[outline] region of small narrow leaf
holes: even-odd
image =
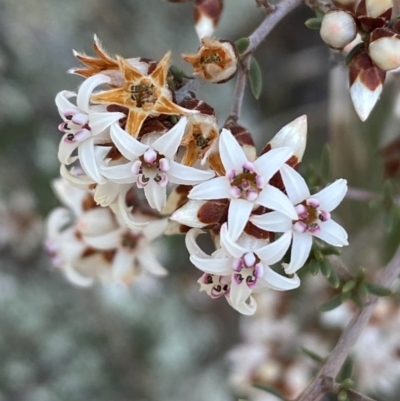
[[[341,295],[342,303],[346,301],[352,297],[352,292],[350,291],[348,292],[342,293]]]
[[[319,267],[319,263],[316,259],[312,258],[309,263],[308,265],[311,275],[316,276],[319,272],[320,268]]]
[[[342,380],[341,387],[347,390],[353,387],[354,385],[354,381],[347,376],[347,377],[343,382]],[[350,374],[351,376],[351,373]]]
[[[359,43],[358,45],[354,46],[350,52],[348,54],[345,61],[346,66],[349,66],[350,63],[354,57],[364,49],[364,43]]]
[[[313,360],[319,363],[323,363],[325,360],[325,359],[312,351],[305,347],[302,347],[301,350],[302,352]]]
[[[342,251],[341,249],[333,246],[326,246],[321,249],[321,250],[324,255],[341,255]]]
[[[252,57],[248,74],[248,78],[250,83],[250,87],[253,95],[256,99],[259,99],[262,89],[262,72],[260,67],[258,63],[254,57]]]
[[[348,401],[347,392],[347,391],[343,389],[341,390],[340,391],[338,395],[338,401]]]
[[[361,298],[358,293],[353,293],[352,295],[352,299],[353,301],[357,306],[361,311],[364,307],[364,304]]]
[[[350,292],[356,285],[357,284],[355,280],[350,280],[344,284],[342,288],[342,292],[345,293]]]
[[[363,298],[364,298],[368,297],[369,293],[367,287],[366,288],[365,284],[361,283],[362,284],[359,284],[357,288],[359,295]]]
[[[250,41],[248,37],[244,37],[239,39],[235,42],[235,44],[236,46],[239,53],[239,54],[243,54],[247,49],[250,43]]]
[[[388,288],[381,286],[377,284],[371,283],[366,283],[364,284],[368,292],[374,295],[379,296],[388,296],[393,295],[393,291]]]
[[[324,256],[320,249],[319,250],[316,246],[313,250],[313,253],[316,260],[320,262],[324,260]]]
[[[310,29],[320,30],[322,22],[322,18],[311,18],[305,21],[305,26]]]
[[[347,358],[343,364],[337,376],[336,377],[336,382],[340,383],[345,381],[347,385],[348,383],[349,378],[352,376],[353,364],[354,366],[353,361],[351,357],[347,357]]]
[[[257,388],[264,391],[274,395],[279,398],[285,401],[285,398],[278,390],[271,386],[266,385],[262,383],[253,383],[253,387]]]
[[[340,284],[340,280],[339,277],[336,272],[332,269],[330,271],[330,276],[328,277],[327,278],[328,283],[334,288],[339,288]]]
[[[328,261],[325,259],[320,262],[320,268],[321,272],[324,276],[324,277],[328,279],[332,274],[332,270],[330,265]]]
[[[323,312],[326,312],[335,309],[341,305],[342,303],[342,294],[337,294],[339,295],[336,295],[321,305],[319,306],[319,310]]]

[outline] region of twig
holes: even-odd
[[[347,391],[347,396],[350,401],[377,401],[360,393],[354,390],[350,389],[348,390]],[[336,383],[335,382],[332,386],[332,392],[333,392],[337,394],[341,389],[340,384]]]
[[[352,274],[348,268],[341,259],[336,255],[330,255],[326,257],[331,265],[342,279],[346,280],[346,281],[354,279],[354,275]]]
[[[227,121],[232,120],[236,121],[239,119],[246,85],[246,79],[249,68],[252,55],[255,50],[281,20],[291,11],[301,4],[303,0],[282,0],[279,4],[274,7],[258,27],[249,37],[249,45],[238,67],[238,75],[234,95],[234,101]]]
[[[326,378],[335,378],[339,372],[348,355],[356,342],[361,333],[367,324],[374,310],[378,300],[377,296],[371,296],[368,303],[358,316],[353,319],[342,334],[338,342],[317,375],[313,381],[304,392],[296,401],[319,401],[323,395],[327,393]],[[380,285],[386,287],[390,286],[394,280],[400,273],[400,246],[394,256],[381,275],[379,282]]]

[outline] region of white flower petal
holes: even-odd
[[[102,84],[109,83],[111,80],[109,76],[98,74],[88,78],[83,82],[78,91],[77,100],[77,105],[79,109],[89,114],[90,112],[89,108],[90,98],[94,89],[98,86]]]
[[[63,271],[68,281],[78,286],[83,287],[88,287],[92,285],[94,281],[94,279],[92,278],[83,276],[74,270],[72,266],[68,263],[64,266],[64,267]]]
[[[75,216],[79,216],[82,212],[82,202],[83,198],[87,195],[87,192],[79,189],[70,184],[66,179],[59,178],[52,181],[52,187],[55,194],[60,201],[66,206],[74,212]]]
[[[185,237],[185,243],[189,253],[192,255],[196,256],[199,258],[204,259],[211,258],[211,256],[205,253],[198,245],[196,241],[197,237],[198,236],[205,233],[205,232],[199,229],[194,228],[188,231]]]
[[[227,178],[225,177],[217,177],[202,183],[196,186],[189,192],[188,197],[189,199],[206,200],[218,199],[231,198],[230,191],[231,187]]]
[[[226,171],[230,170],[234,170],[238,171],[241,170],[243,165],[248,161],[246,156],[242,148],[237,141],[230,131],[226,129],[222,129],[219,142],[219,149],[222,162]]]
[[[244,303],[249,297],[251,295],[252,291],[247,285],[246,281],[244,280],[239,284],[237,284],[233,281],[232,280],[229,296],[232,303],[232,306],[236,309],[237,306]]]
[[[320,227],[320,232],[314,235],[319,238],[331,245],[341,247],[348,244],[348,240],[347,242],[348,237],[347,233],[342,226],[337,223],[331,219],[327,221],[319,223]]]
[[[133,274],[133,263],[135,258],[135,254],[121,249],[115,254],[112,265],[112,276],[115,281],[120,282],[125,282],[129,280]]]
[[[374,90],[369,89],[366,85],[362,82],[360,77],[357,77],[355,81],[350,88],[350,93],[353,104],[356,111],[361,121],[365,121],[369,116],[374,107],[379,99],[383,89],[383,85],[379,84]]]
[[[291,290],[300,287],[300,281],[299,276],[295,275],[291,278],[281,275],[273,270],[268,266],[264,265],[264,274],[262,278],[258,280],[256,287],[255,292],[260,292],[268,288],[280,291]]]
[[[316,194],[312,195],[312,198],[317,198],[320,202],[320,209],[329,212],[335,209],[341,202],[344,198],[347,192],[347,180],[343,179],[338,179],[333,183]]]
[[[150,243],[152,241],[154,240],[163,234],[167,227],[168,223],[168,218],[163,218],[165,219],[159,219],[152,221],[149,222],[146,227],[143,228],[142,233]]]
[[[89,186],[96,183],[94,180],[86,175],[75,175],[67,169],[65,165],[63,163],[60,168],[60,173],[61,177],[65,179],[70,183],[76,187],[85,190],[87,190]]]
[[[235,258],[241,258],[244,254],[248,252],[248,249],[245,248],[241,246],[234,241],[232,239],[229,234],[228,229],[227,223],[224,223],[221,228],[220,235],[221,246],[224,248],[226,252],[227,252]]]
[[[290,230],[284,234],[277,240],[269,244],[268,244],[261,248],[254,250],[254,253],[264,262],[268,265],[274,264],[281,260],[287,251],[290,245],[292,236],[292,231]]]
[[[132,168],[133,162],[129,162],[129,163],[107,167],[102,165],[100,169],[102,175],[113,182],[120,184],[131,184],[135,183],[138,176],[132,173]]]
[[[282,147],[280,148],[272,149],[267,152],[254,161],[254,166],[256,173],[264,178],[267,183],[271,178],[293,154],[293,152],[290,147]]]
[[[66,225],[72,221],[71,217],[71,213],[66,208],[58,207],[51,212],[47,219],[46,227],[47,231],[46,237],[51,239],[56,237],[60,234],[60,230]]]
[[[60,142],[58,152],[58,158],[60,162],[60,163],[68,165],[72,163],[73,160],[71,160],[71,155],[74,151],[81,143],[77,141],[71,141],[67,140],[67,136],[69,134],[67,133],[65,134],[64,134]]]
[[[201,170],[191,167],[180,164],[170,159],[170,168],[167,173],[169,179],[172,183],[186,185],[194,185],[210,179],[214,177],[215,173],[211,170]]]
[[[153,251],[149,247],[145,247],[137,254],[137,258],[143,270],[147,271],[152,274],[159,276],[164,276],[168,274],[168,272],[159,262],[155,256]]]
[[[244,315],[253,315],[255,312],[257,308],[257,304],[253,297],[250,296],[248,302],[244,302],[238,305],[233,305],[229,297],[226,297],[227,301],[231,307],[232,307],[240,313]]]
[[[190,200],[180,208],[171,214],[170,220],[176,221],[180,224],[195,228],[202,228],[208,225],[207,223],[203,223],[199,220],[197,215],[200,208],[207,201]]]
[[[69,91],[63,91],[58,93],[55,99],[55,102],[61,116],[65,121],[65,117],[62,113],[66,110],[73,110],[77,112],[79,112],[79,111],[78,107],[69,101],[68,99],[72,97],[76,96],[76,93]]]
[[[153,179],[150,179],[148,183],[144,188],[144,192],[147,200],[150,206],[151,207],[158,210],[159,212],[163,208],[166,202],[166,188],[164,187],[159,186]]]
[[[101,133],[106,129],[110,127],[114,123],[120,119],[125,117],[125,114],[118,112],[105,112],[103,113],[93,113],[89,114],[89,119],[88,123],[91,130],[92,135],[95,136]]]
[[[195,255],[191,255],[190,260],[193,264],[195,266],[202,271],[209,274],[228,275],[232,273],[231,262],[231,258],[212,258],[208,257],[205,259],[199,257]]]
[[[287,196],[281,191],[275,187],[270,185],[266,185],[259,195],[260,196],[256,199],[256,203],[268,208],[282,213],[294,220],[298,220],[298,216],[294,207]]]
[[[113,142],[118,149],[125,158],[131,161],[137,160],[140,156],[144,154],[149,147],[145,145],[138,141],[130,135],[125,131],[117,124],[118,123],[111,125],[110,132],[111,138]]]
[[[182,117],[177,124],[164,134],[152,144],[152,148],[165,156],[170,159],[173,159],[176,153],[181,142],[183,136],[185,132],[185,128],[187,123],[187,117]]]
[[[80,144],[78,148],[78,154],[82,169],[84,170],[86,174],[98,183],[102,184],[106,182],[106,180],[100,173],[97,163],[95,155],[95,148],[93,138],[89,138]]]
[[[126,204],[125,197],[126,199],[126,194],[129,189],[128,185],[124,189],[119,192],[118,197],[118,211],[123,220],[128,227],[134,230],[140,229],[144,227],[149,223],[145,221],[145,223],[134,220]]]
[[[100,184],[96,185],[94,196],[94,199],[97,204],[103,207],[108,206],[117,201],[118,194],[121,190],[120,185],[111,181],[108,181],[104,184]]]
[[[293,230],[293,237],[291,255],[290,263],[285,270],[287,274],[293,274],[303,266],[308,258],[311,251],[312,245],[312,236],[308,233],[299,233]]]
[[[310,193],[307,185],[303,177],[295,170],[286,164],[281,167],[280,171],[287,195],[292,203],[293,205],[297,205],[309,197],[310,197]]]
[[[121,242],[121,229],[117,229],[102,235],[83,236],[82,238],[85,243],[91,247],[95,249],[106,250],[116,249]]]
[[[229,205],[228,214],[228,228],[229,234],[234,242],[236,241],[242,232],[248,221],[253,207],[254,203],[248,201],[243,199],[232,199]]]
[[[273,211],[274,212],[269,212],[262,215],[252,215],[250,218],[250,222],[256,226],[264,230],[272,232],[285,232],[292,229],[292,219],[284,214],[279,212]]]

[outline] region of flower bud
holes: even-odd
[[[365,121],[374,107],[379,98],[382,91],[383,84],[387,73],[374,65],[368,54],[364,50],[355,56],[351,61],[349,65],[349,75],[350,93],[353,104],[358,115],[361,121]]]
[[[369,46],[369,55],[376,66],[386,71],[392,70],[400,67],[400,36],[392,32],[387,29],[376,29],[371,35],[371,40]]]
[[[368,16],[373,18],[377,18],[383,14],[388,10],[393,7],[393,0],[365,0],[366,11]]]
[[[199,50],[196,54],[183,54],[182,56],[184,60],[192,65],[194,69],[194,75],[198,75],[205,80],[215,83],[221,83],[226,82],[232,78],[236,72],[237,68],[237,61],[236,48],[231,42],[227,41],[213,40],[207,37],[202,39],[202,44]]]
[[[334,11],[326,13],[323,19],[321,27],[320,32],[321,37],[326,44],[333,48],[337,49],[341,49],[347,45],[355,39],[357,32],[357,28],[354,19],[348,12],[344,11]]]
[[[219,20],[223,9],[223,0],[196,0],[194,4],[194,16],[196,32],[200,40],[201,39],[212,35]]]

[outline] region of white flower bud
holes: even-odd
[[[370,43],[369,48],[369,54],[375,65],[383,70],[387,71],[395,69],[400,67],[400,38],[396,36],[390,37],[383,37],[376,40]]]
[[[380,16],[393,6],[393,1],[391,0],[366,0],[365,2],[367,13],[369,17],[375,18]]]
[[[333,11],[327,13],[323,18],[321,27],[320,32],[321,37],[326,44],[333,48],[337,49],[341,49],[350,43],[356,37],[357,31],[356,25],[354,19],[348,12],[344,11]]]

